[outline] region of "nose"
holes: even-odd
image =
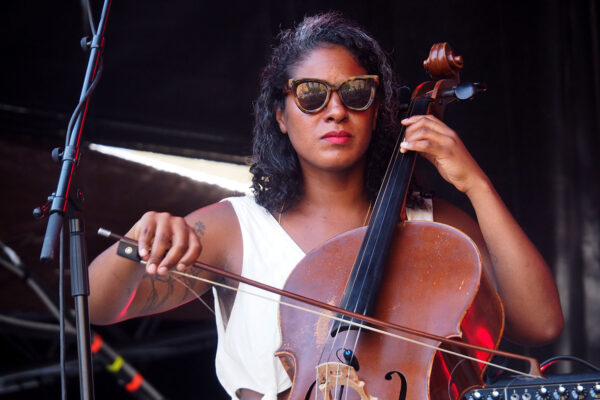
[[[329,121],[340,122],[346,119],[348,114],[347,108],[345,107],[336,91],[331,94],[331,97],[325,109],[325,118]]]

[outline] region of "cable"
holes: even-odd
[[[89,0],[83,0],[82,3],[84,3],[86,8],[87,13],[88,15],[89,27],[91,31],[94,36],[96,35],[96,31],[95,24],[93,20],[93,16],[92,14]]]
[[[100,78],[102,69],[102,55],[100,54],[98,58],[98,69],[96,74],[92,83],[79,103],[73,112],[69,122],[66,134],[65,147],[69,145],[70,141],[70,137],[73,123],[79,115],[83,106],[93,91]],[[82,0],[82,3],[85,8],[87,12],[88,17],[89,27],[94,38],[97,34],[89,0]],[[93,38],[91,42],[94,42]]]
[[[75,121],[79,116],[83,107],[91,94],[94,90],[98,83],[102,73],[103,67],[103,62],[101,54],[99,58],[98,68],[94,77],[94,79],[85,94],[81,99],[71,116],[67,129],[65,140],[65,148],[70,145],[71,133]]]
[[[540,363],[540,369],[542,372],[550,366],[560,361],[574,361],[585,366],[591,370],[596,372],[600,372],[600,368],[592,363],[582,359],[574,356],[564,355],[559,356],[555,356],[548,359]]]

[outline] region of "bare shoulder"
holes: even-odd
[[[227,201],[222,201],[199,209],[187,215],[185,218],[188,223],[200,237],[203,250],[200,258],[203,262],[235,271],[241,266],[242,242],[238,219],[231,203]]]
[[[449,225],[461,231],[474,241],[478,248],[482,258],[483,266],[495,286],[495,277],[492,270],[490,257],[485,240],[477,222],[468,214],[459,208],[448,202],[438,198],[434,198],[433,203],[434,221]]]
[[[220,232],[220,230],[231,228],[232,225],[237,226],[238,224],[235,212],[230,202],[226,201],[222,201],[199,209],[189,214],[185,218],[187,221],[201,237],[208,233],[207,229],[210,225],[211,230],[210,234],[216,234]]]
[[[446,201],[438,198],[433,198],[433,212],[434,221],[446,224],[454,227],[462,231],[475,241],[480,238],[484,240],[478,225],[474,219],[461,209]]]

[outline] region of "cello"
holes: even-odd
[[[504,318],[502,306],[498,295],[482,270],[480,256],[476,246],[465,234],[452,227],[435,222],[398,220],[403,213],[416,157],[414,152],[400,153],[403,130],[398,139],[368,226],[359,228],[335,237],[307,255],[289,276],[284,291],[295,293],[357,313],[444,337],[452,337],[487,348],[496,348],[502,335]],[[365,331],[362,327],[363,322],[355,318],[342,317],[342,321],[332,322],[328,317],[298,312],[295,308],[280,308],[282,344],[277,353],[293,381],[289,399],[327,399],[336,398],[353,399],[457,399],[468,390],[482,385],[483,364],[449,356],[432,348],[441,344],[427,339],[430,348]],[[424,65],[434,80],[422,83],[413,93],[409,110],[411,115],[432,114],[441,119],[446,105],[458,98],[470,98],[478,88],[474,85],[460,85],[458,72],[462,65],[462,58],[454,55],[448,43],[434,45]],[[471,353],[476,359],[488,360],[491,355],[480,351]]]

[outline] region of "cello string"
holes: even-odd
[[[374,210],[374,214],[381,215],[382,212],[387,213],[390,207],[390,200],[384,203],[384,199],[389,197],[388,193],[391,188],[391,182],[392,166],[396,164],[401,156],[403,158],[399,161],[402,163],[406,162],[406,159],[400,151],[400,144],[404,139],[406,127],[402,125],[398,136],[383,179],[382,186],[376,197]],[[353,278],[350,290],[353,291],[359,274],[359,271],[364,268],[366,255],[363,253],[358,263],[355,274],[353,272]],[[374,232],[369,229],[367,235],[364,239],[365,247],[370,244],[372,240],[378,241],[381,236],[381,230]],[[352,349],[353,355],[358,345],[358,339],[360,338],[362,322],[356,332],[354,344]],[[375,255],[371,252],[368,257],[366,276],[369,275],[372,264],[372,260]],[[365,293],[365,288],[366,280],[362,280],[359,292],[361,296],[371,296],[371,293]],[[367,310],[358,311],[358,300],[352,307],[354,312],[365,314]],[[408,111],[408,115],[412,115],[414,111],[414,101],[411,100]],[[349,334],[345,336],[344,346],[346,346]],[[347,302],[341,308],[349,309]],[[339,325],[336,337],[339,332],[341,325]]]
[[[385,175],[383,179],[382,186],[376,197],[374,213],[380,214],[380,213],[389,211],[390,204],[388,201],[384,204],[383,200],[390,189],[390,176],[392,172],[392,165],[396,164],[399,157],[404,156],[400,151],[400,145],[404,137],[406,126],[401,126],[400,132],[397,138],[392,155],[389,160]],[[368,244],[373,240],[378,241],[382,232],[378,231],[379,232],[371,232],[365,237],[364,242]],[[359,263],[357,270],[360,271],[363,267],[365,260],[363,255]],[[414,102],[411,101],[408,112],[410,116],[414,110]],[[371,254],[367,265],[370,267],[373,254]],[[355,305],[353,311],[356,312],[364,313],[364,309],[362,312],[357,310],[357,305]],[[364,292],[364,286],[365,282],[363,281],[360,293]],[[344,304],[344,308],[348,309],[348,304]],[[356,274],[353,279],[356,280],[358,274]],[[367,271],[368,274],[371,271]]]
[[[323,363],[323,360],[329,360],[333,358],[333,354],[335,354],[339,361],[339,356],[337,356],[336,346],[339,336],[341,324],[337,329],[333,340],[329,346],[329,351],[326,351],[326,348],[323,348],[320,357],[320,362]],[[374,206],[373,202],[370,202],[362,224],[364,227],[370,219]],[[337,396],[337,391],[339,386],[338,381],[339,374],[340,370],[340,365],[338,362],[336,377],[336,382],[334,394],[334,398],[338,397]],[[350,335],[346,335],[342,344],[342,349],[344,349],[347,343],[348,337]],[[326,374],[326,378],[325,384],[327,384],[329,378],[329,374]],[[348,387],[349,375],[346,383],[346,387]],[[349,391],[346,391],[346,399],[347,397]],[[356,276],[353,280],[356,281]],[[318,374],[316,371],[317,377],[318,379]],[[354,349],[357,347],[355,345]],[[327,356],[324,354],[327,353]]]
[[[175,270],[170,270],[169,273],[187,277],[193,279],[231,290],[255,296],[273,302],[330,319],[331,320],[342,322],[359,328],[391,337],[410,343],[428,348],[465,359],[497,368],[505,371],[510,372],[526,377],[537,379],[539,376],[534,375],[520,371],[497,364],[487,361],[482,360],[457,352],[434,345],[429,344],[409,337],[396,334],[377,328],[351,321],[338,317],[297,305],[241,289],[222,283],[213,281],[208,279]]]
[[[373,213],[378,215],[382,212],[388,212],[390,205],[389,201],[384,203],[384,199],[390,196],[386,196],[390,189],[392,166],[398,162],[398,158],[403,156],[400,150],[400,145],[404,137],[406,127],[402,125],[398,136],[383,179],[382,186],[376,197]],[[372,265],[373,253],[368,255],[368,263],[365,262],[367,257],[364,251],[356,263],[357,268],[353,269],[352,282],[346,289],[346,291],[354,292],[360,271],[364,268],[368,268],[366,275],[368,276]],[[374,232],[374,230],[369,230],[363,241],[366,247],[370,244],[372,240],[378,241],[381,236],[381,231]],[[328,357],[329,359],[335,350],[337,339],[343,324],[339,324],[337,328],[336,335],[329,348]],[[358,300],[354,305],[348,306],[349,299],[340,306],[358,313],[365,314],[367,310],[358,310]],[[358,345],[358,341],[361,335],[361,323],[356,332],[351,357],[354,357]],[[362,280],[359,292],[360,296],[364,296],[366,280]],[[348,329],[343,342],[343,349],[347,346],[350,330]],[[409,106],[408,115],[412,114],[414,110],[414,101],[411,101]],[[337,381],[339,374],[336,374],[336,397],[337,395]],[[405,162],[405,156],[403,158],[400,162]],[[323,349],[321,360],[325,350]],[[348,391],[346,391],[346,399],[348,395]],[[366,293],[367,297],[372,294]]]
[[[391,173],[391,166],[396,163],[398,158],[401,154],[399,150],[401,139],[403,139],[405,128],[403,125],[396,140],[395,146],[387,166],[386,173],[383,179],[382,186],[377,195],[375,200],[375,204],[373,214],[380,214],[382,209],[386,211],[389,209],[389,204],[385,205],[382,205],[384,196],[387,193],[390,186],[390,182],[389,176]],[[358,262],[356,271],[352,277],[352,282],[350,285],[350,290],[353,290],[357,282],[358,272],[362,269],[365,262],[365,254],[363,253],[360,260]],[[364,237],[364,242],[368,243],[372,240],[376,240],[380,236],[380,232],[374,233],[371,231]],[[414,106],[412,101],[407,112],[412,113]],[[341,305],[344,309],[351,309],[348,306],[348,300],[346,303]],[[364,280],[362,283],[363,287],[359,290],[361,294],[364,290]],[[355,304],[352,311],[361,312],[357,310],[357,305]],[[371,255],[369,261],[371,261],[373,255]]]
[[[355,336],[355,341],[353,346],[355,346],[352,348],[356,349],[358,345],[358,340],[360,336],[360,327]],[[349,387],[349,375],[351,374],[348,374],[348,377],[346,387]],[[348,397],[348,392],[350,391],[347,391],[346,394],[346,400]]]
[[[325,359],[323,355],[327,352],[325,347],[321,352],[320,359],[320,365],[324,360],[329,360],[333,358],[332,356],[334,352],[336,352],[336,356],[340,362],[341,361],[337,355],[336,349],[336,343],[338,340],[338,334],[336,334],[334,339],[329,346],[329,351],[327,356]],[[365,215],[363,222],[361,226],[365,226],[369,220],[372,213],[373,206],[373,202],[370,202]],[[337,367],[336,381],[334,387],[335,387],[334,398],[338,397],[337,391],[340,386],[338,381],[340,374],[340,363],[336,363]],[[280,226],[284,207],[283,205],[278,214],[277,222]],[[329,378],[329,374],[325,374],[325,380],[324,384],[326,388]],[[350,375],[347,374],[346,383],[346,387],[349,387]],[[318,371],[315,369],[315,381],[318,381]],[[346,346],[348,334],[344,339],[343,347]],[[358,335],[356,335],[354,347],[355,350],[358,339]],[[345,393],[345,397],[347,400],[349,391],[348,389]],[[315,400],[317,396],[318,390],[315,390]],[[339,334],[339,327],[337,332]],[[204,303],[207,307],[206,303]]]

